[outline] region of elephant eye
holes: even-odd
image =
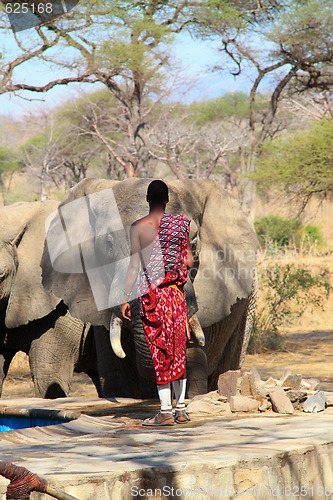
[[[0,278],[1,278],[5,277],[8,273],[8,270],[6,266],[2,268],[0,268]]]

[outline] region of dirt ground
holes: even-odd
[[[257,368],[263,380],[267,379],[271,376],[274,378],[280,378],[288,367],[294,374],[301,374],[303,378],[316,378],[321,381],[320,388],[329,391],[333,391],[333,329],[325,331],[321,330],[304,332],[290,332],[285,334],[285,343],[282,351],[270,352],[258,354],[247,354],[242,369],[247,370],[254,366]]]

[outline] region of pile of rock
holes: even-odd
[[[328,406],[333,405],[333,401],[323,391],[318,391],[320,381],[316,379],[302,379],[301,375],[292,373],[288,368],[279,380],[273,378],[263,381],[255,367],[252,367],[250,371],[242,374],[240,370],[230,370],[220,375],[218,382],[218,390],[202,395],[194,397],[188,404],[188,413],[201,413],[216,414],[226,412],[263,412],[271,410],[281,414],[292,414],[297,410],[308,412],[315,412],[322,411]]]

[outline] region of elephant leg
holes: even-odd
[[[101,389],[101,397],[129,397],[140,398],[140,392],[139,376],[134,364],[127,356],[123,359],[118,358],[114,353],[111,347],[109,336],[109,332],[102,326],[96,326],[94,329],[99,378]]]
[[[245,309],[236,328],[233,332],[224,350],[221,362],[221,366],[223,371],[240,369],[244,361],[249,341],[255,314],[257,303],[257,294],[258,284],[257,275],[255,272],[251,292],[247,300]]]
[[[257,276],[255,273],[253,281],[252,289],[248,299],[239,302],[239,305],[244,304],[243,310],[237,307],[238,303],[232,308],[231,313],[223,322],[230,320],[229,321],[229,325],[224,325],[226,330],[230,330],[230,325],[234,325],[231,330],[231,334],[222,352],[222,354],[217,367],[211,375],[210,374],[208,385],[209,390],[213,390],[217,388],[217,384],[219,375],[229,370],[235,370],[240,369],[244,361],[253,323],[257,302],[257,291],[258,285]],[[236,324],[231,320],[238,316],[239,318]]]
[[[32,339],[29,351],[29,361],[35,389],[36,396],[53,399],[60,397],[64,397],[68,395],[73,374],[75,361],[79,358],[80,342],[82,336],[84,325],[80,320],[72,317],[66,309],[57,308],[53,313],[45,318],[29,324],[27,328],[29,331]],[[45,333],[40,335],[41,330]]]
[[[1,353],[0,354],[0,396],[1,396],[3,388],[3,384],[8,372],[10,364],[12,360],[16,353],[16,351],[8,349],[3,349]]]
[[[79,356],[74,366],[74,372],[79,373],[85,372],[94,384],[99,397],[103,397],[102,395],[102,391],[97,365],[97,361],[96,348],[94,334],[94,328],[89,324],[83,324],[82,323],[83,327],[80,344]]]
[[[186,352],[186,365],[187,387],[187,397],[192,398],[197,395],[207,393],[207,384],[208,374],[207,361],[207,357],[204,351],[198,346],[193,342],[189,342]]]

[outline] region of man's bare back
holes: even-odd
[[[131,231],[132,247],[133,245],[133,239],[139,244],[141,256],[142,256],[145,267],[149,261],[154,241],[155,241],[160,223],[164,213],[152,213],[134,222],[131,227]]]

